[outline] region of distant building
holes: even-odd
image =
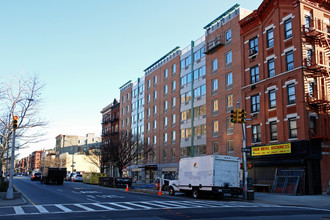
[[[41,158],[43,151],[34,151],[31,155],[31,170],[39,170],[41,167]]]

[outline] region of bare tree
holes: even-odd
[[[18,116],[18,126],[16,132],[16,137],[17,143],[16,148],[20,149],[24,147],[29,143],[33,143],[39,141],[43,134],[38,128],[46,126],[46,121],[40,119],[39,114],[41,99],[40,97],[43,87],[39,81],[38,77],[35,75],[27,77],[23,75],[15,76],[7,80],[2,79],[0,83],[0,156],[0,166],[2,170],[2,163],[5,153],[10,150],[10,143],[13,133],[12,121],[13,123],[13,116]]]
[[[99,149],[92,149],[85,152],[86,156],[85,160],[89,163],[97,167],[98,167],[102,174],[103,172],[103,167],[101,161],[102,161],[101,158],[101,150]]]
[[[140,162],[146,158],[148,154],[152,149],[143,139],[139,139],[137,135],[133,135],[132,133],[124,131],[120,131],[118,135],[112,136],[109,141],[101,146],[102,152],[102,160],[109,162],[113,165],[118,168],[120,177],[122,177],[123,171],[122,172],[123,167],[129,165]]]

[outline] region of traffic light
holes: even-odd
[[[238,108],[237,111],[237,123],[245,123],[246,121],[246,112],[242,109]]]
[[[248,169],[249,169],[253,168],[253,163],[252,162],[248,162],[247,165]]]
[[[238,109],[236,108],[237,109],[231,110],[231,122],[233,123],[237,123],[238,121],[238,119],[237,115],[238,117],[237,113]]]
[[[18,116],[13,116],[13,129],[16,130],[18,125]]]

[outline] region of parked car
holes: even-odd
[[[83,180],[82,175],[80,174],[74,174],[71,179],[72,179],[73,182],[82,182]]]
[[[33,181],[42,179],[41,178],[41,173],[39,172],[32,172],[31,179]]]

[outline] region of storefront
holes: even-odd
[[[252,181],[251,185],[258,191],[267,191],[277,193],[283,193],[296,195],[303,194],[321,194],[321,178],[320,161],[322,157],[321,150],[321,142],[317,140],[301,140],[303,141],[298,141],[268,145],[257,145],[248,147],[251,151],[249,155],[247,155],[248,167],[248,175]]]

